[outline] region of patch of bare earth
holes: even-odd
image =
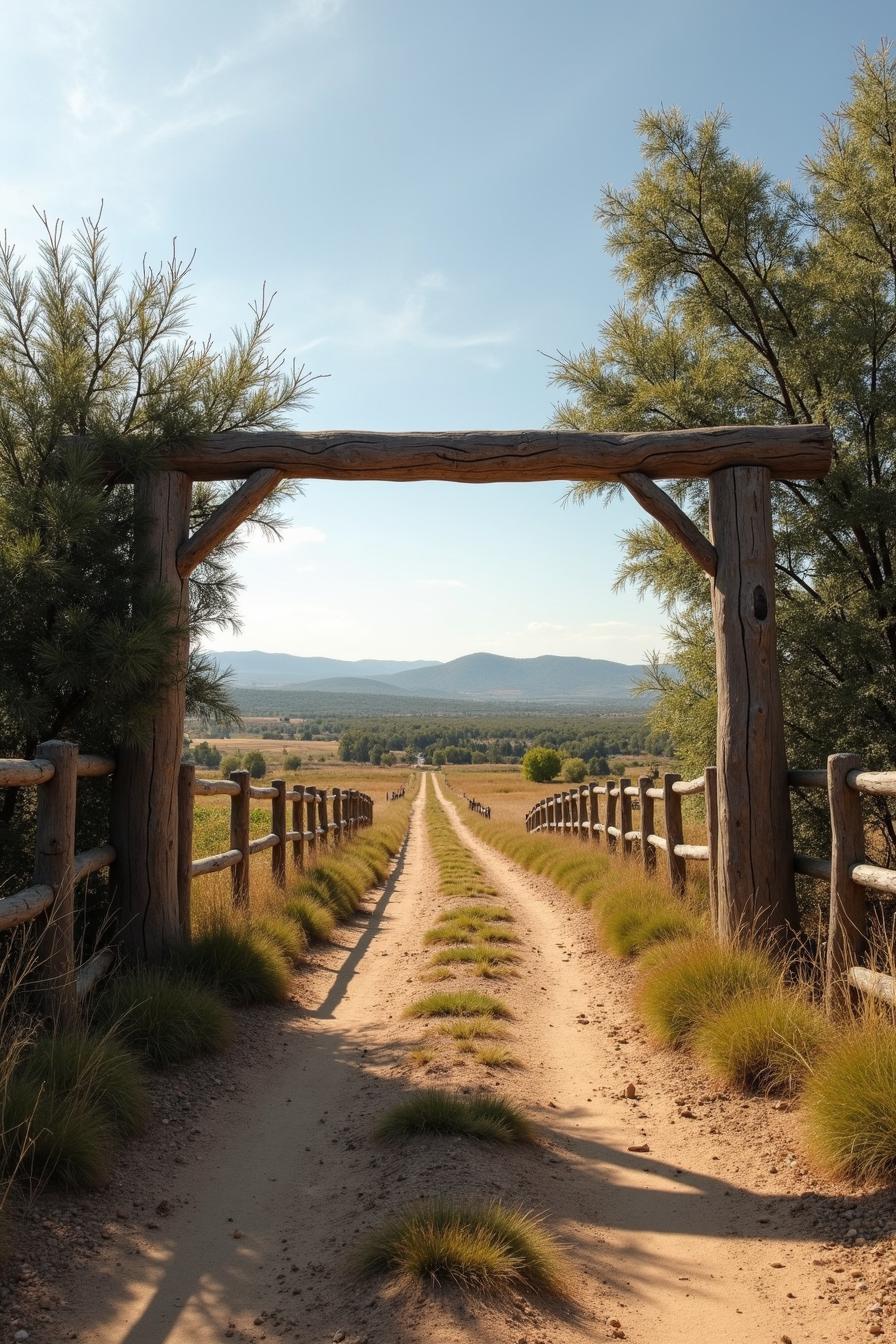
[[[74,1338],[94,1344],[199,1344],[226,1339],[436,1344],[558,1344],[626,1337],[636,1341],[716,1340],[818,1343],[892,1331],[886,1280],[896,1265],[889,1234],[896,1224],[891,1197],[813,1189],[797,1154],[791,1113],[713,1090],[685,1058],[649,1048],[630,1009],[630,971],[596,950],[590,918],[548,883],[530,876],[470,835],[449,805],[448,814],[514,916],[521,959],[515,976],[494,982],[463,972],[440,987],[423,981],[432,954],[422,937],[443,908],[422,817],[428,778],[414,809],[408,843],[385,887],[373,893],[363,912],[297,979],[294,1001],[284,1009],[241,1014],[239,1043],[227,1055],[157,1081],[157,1122],[124,1152],[109,1191],[75,1201],[41,1196],[16,1232],[12,1263],[20,1278],[7,1287],[0,1331],[27,1330],[34,1344]],[[408,1291],[352,1274],[351,1256],[360,1239],[391,1211],[424,1195],[452,1193],[499,1197],[543,1212],[571,1262],[571,1305],[511,1297],[490,1304],[423,1287]],[[539,1124],[536,1144],[512,1148],[443,1137],[383,1145],[371,1137],[376,1121],[411,1085],[491,1088],[519,1101]],[[504,999],[513,1013],[503,1042],[523,1063],[519,1069],[486,1069],[434,1026],[402,1017],[406,1006],[432,988],[475,987]],[[427,1063],[415,1063],[420,1048],[433,1052]]]

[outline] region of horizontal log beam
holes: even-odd
[[[261,470],[282,472],[283,476],[309,479],[486,482],[558,480],[615,480],[627,473],[642,473],[651,479],[702,478],[726,466],[766,466],[774,478],[805,480],[823,477],[830,467],[832,448],[831,430],[821,425],[774,426],[740,425],[643,433],[595,433],[541,430],[384,433],[360,430],[284,431],[230,431],[206,436],[169,448],[164,465],[195,479],[215,480],[248,477]]]
[[[78,969],[76,975],[76,991],[79,999],[86,997],[96,985],[111,969],[115,961],[115,952],[110,946],[96,952],[84,963]]]
[[[0,900],[0,931],[4,931],[30,921],[50,907],[54,899],[54,890],[50,885],[39,884],[22,890],[15,894]]]
[[[246,521],[284,478],[283,471],[268,468],[254,471],[235,492],[227,498],[189,538],[179,546],[177,553],[177,571],[181,578],[189,576],[216,547]]]
[[[851,967],[848,971],[848,979],[850,984],[861,993],[878,999],[891,1005],[896,1005],[896,978],[887,974],[874,972],[866,968],[858,967]]]

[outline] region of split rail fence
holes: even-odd
[[[37,788],[35,856],[32,885],[0,899],[0,934],[45,916],[34,958],[41,971],[36,981],[50,1014],[62,1022],[75,1020],[78,1003],[116,962],[113,946],[102,947],[78,965],[75,896],[77,885],[114,864],[117,854],[111,843],[75,852],[78,782],[113,775],[115,759],[80,753],[76,743],[54,739],[40,744],[33,759],[0,759],[0,788]],[[275,882],[285,884],[287,848],[291,846],[293,867],[304,867],[330,843],[337,843],[373,822],[373,802],[369,795],[353,789],[323,789],[275,780],[269,787],[252,785],[248,771],[233,771],[228,779],[207,780],[196,777],[196,765],[183,763],[179,777],[178,892],[182,936],[189,937],[191,881],[205,874],[231,869],[234,903],[245,907],[250,901],[250,856],[270,848]],[[230,795],[230,849],[195,861],[192,856],[195,796]],[[260,798],[271,800],[271,828],[265,836],[250,839],[251,801]],[[291,826],[286,824],[289,803]]]
[[[652,875],[657,869],[657,852],[664,854],[664,864],[672,889],[682,894],[687,884],[687,863],[695,862],[708,865],[710,916],[715,932],[720,929],[716,879],[718,824],[716,767],[708,767],[700,777],[684,781],[676,773],[665,773],[659,786],[649,776],[640,777],[635,785],[628,776],[602,785],[591,783],[546,797],[534,805],[526,815],[526,831],[564,833],[597,843],[604,839],[608,849],[630,857],[637,846],[643,868]],[[794,857],[794,872],[829,884],[829,915],[826,960],[826,992],[833,997],[845,980],[853,991],[878,997],[896,1006],[896,978],[861,964],[868,954],[868,891],[896,898],[896,870],[868,861],[862,796],[896,797],[896,771],[866,771],[855,754],[840,753],[829,756],[826,769],[790,770],[787,779],[792,790],[826,790],[831,826],[831,854],[826,858],[797,853]],[[682,798],[702,795],[705,803],[707,843],[685,843]],[[655,821],[656,803],[662,802],[665,835],[657,834]],[[633,824],[635,809],[639,815],[639,826]]]

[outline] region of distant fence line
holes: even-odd
[[[700,777],[684,781],[676,773],[663,774],[661,787],[644,775],[635,784],[626,776],[602,785],[591,783],[543,798],[526,813],[526,831],[567,833],[598,844],[603,837],[608,849],[630,857],[637,845],[644,871],[652,874],[656,869],[658,852],[665,854],[665,867],[672,889],[680,893],[686,888],[688,861],[708,864],[711,921],[715,933],[729,932],[724,910],[719,910],[716,878],[718,822],[716,766],[709,766]],[[826,858],[797,853],[794,857],[794,872],[829,883],[830,896],[826,985],[829,996],[846,980],[853,989],[896,1004],[896,978],[860,965],[868,950],[867,889],[892,897],[896,896],[896,870],[867,861],[861,796],[896,796],[896,771],[863,771],[859,756],[847,752],[829,755],[826,769],[787,771],[791,790],[822,789],[827,791],[831,828],[831,854]],[[703,795],[706,811],[707,844],[687,844],[684,840],[682,797]],[[663,803],[665,836],[655,833],[655,803]],[[633,826],[633,810],[639,811],[640,827]],[[602,818],[600,799],[606,799]]]
[[[473,811],[487,819],[491,819],[491,806],[483,803],[463,793],[462,795],[467,803],[469,810]]]
[[[231,869],[234,904],[249,905],[251,855],[270,848],[274,881],[285,885],[287,848],[291,845],[293,866],[301,868],[331,842],[335,844],[373,822],[373,799],[358,790],[289,785],[280,779],[265,787],[252,785],[248,770],[233,771],[228,779],[197,779],[195,763],[182,763],[179,776],[178,895],[181,936],[190,937],[190,892],[193,879],[206,874]],[[61,1021],[74,1021],[79,1002],[116,961],[113,947],[102,947],[78,966],[75,932],[75,888],[88,877],[109,868],[118,857],[111,843],[80,852],[75,851],[78,782],[113,775],[116,764],[113,758],[80,753],[76,743],[54,740],[39,744],[34,759],[0,759],[0,788],[38,788],[33,885],[0,899],[0,933],[45,916],[38,949],[40,980],[48,1012]],[[230,795],[230,849],[195,861],[192,856],[195,796]],[[250,801],[263,798],[272,801],[271,830],[262,837],[250,839]],[[291,826],[287,826],[287,803],[291,804]]]

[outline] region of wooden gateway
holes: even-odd
[[[828,472],[833,450],[827,426],[737,426],[652,433],[592,433],[540,431],[471,431],[448,433],[380,433],[353,431],[222,433],[171,448],[162,470],[139,488],[146,524],[146,543],[155,559],[153,580],[171,593],[178,674],[165,690],[143,745],[122,747],[115,776],[113,831],[115,877],[126,944],[134,957],[158,956],[180,939],[177,891],[178,775],[184,729],[186,672],[189,640],[187,591],[190,573],[287,477],[356,480],[487,482],[617,480],[681,543],[710,579],[716,647],[718,698],[717,755],[718,801],[717,891],[721,931],[730,939],[748,931],[772,934],[796,923],[792,832],[775,627],[774,556],[770,492],[771,479],[813,480]],[[708,478],[711,534],[706,538],[656,480]],[[188,534],[192,480],[244,481],[199,531]]]

